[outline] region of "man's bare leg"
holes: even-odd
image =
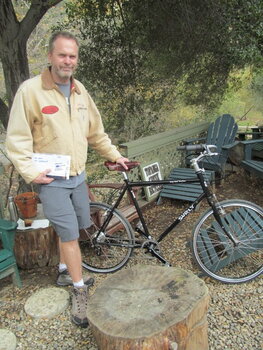
[[[83,286],[83,283],[89,287],[91,287],[94,283],[94,278],[86,274],[83,277],[82,272],[82,267],[81,254],[79,246],[78,241],[72,241],[64,243],[63,244],[59,238],[60,263],[59,264],[59,272],[57,280],[57,285],[64,286],[73,285],[77,287]],[[68,259],[67,253],[70,257]],[[76,248],[76,253],[75,251]],[[72,257],[73,254],[73,259]]]
[[[61,256],[60,260],[67,265],[67,268],[73,282],[72,299],[71,320],[77,325],[83,327],[87,327],[88,323],[86,312],[87,308],[88,298],[88,287],[84,284],[82,276],[81,254],[80,250],[78,240],[72,240],[74,241],[62,242],[60,240],[59,247]]]
[[[74,283],[78,282],[82,280],[82,266],[81,255],[78,240],[69,241],[67,242],[63,242],[59,239],[60,261],[60,263],[63,263],[67,265],[67,268],[70,275]]]

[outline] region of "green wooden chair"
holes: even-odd
[[[162,202],[162,198],[167,198],[174,199],[191,202],[194,202],[203,191],[201,187],[200,183],[196,182],[187,184],[180,183],[173,185],[164,185],[159,195],[158,202],[156,203],[160,204]],[[171,172],[169,176],[169,180],[180,180],[185,179],[196,178],[196,173],[195,175],[194,169],[188,168],[174,168]],[[213,184],[215,180],[215,172],[208,170],[205,175],[206,180],[208,184]]]
[[[212,144],[217,146],[217,156],[209,157],[208,161],[204,160],[202,163],[203,168],[214,171],[219,174],[222,179],[225,174],[225,170],[228,157],[229,149],[233,147],[235,143],[235,139],[238,128],[237,124],[232,116],[228,114],[224,114],[217,118],[214,122],[210,124],[205,138],[192,139],[184,140],[185,144],[203,143],[208,144]],[[186,165],[189,166],[191,158],[193,157],[193,153],[188,153],[186,159]]]
[[[219,155],[211,157],[206,161],[202,161],[202,167],[206,169],[206,179],[208,183],[213,184],[215,180],[215,174],[219,173],[221,178],[223,178],[225,173],[225,168],[228,156],[229,149],[234,146],[234,142],[238,127],[234,119],[231,115],[225,114],[216,119],[215,122],[211,123],[208,129],[207,136],[204,138],[199,138],[184,140],[185,144],[203,143],[216,145],[218,154]],[[196,200],[202,191],[201,185],[197,182],[192,184],[186,184],[164,185],[159,195],[158,203],[161,203],[161,198],[167,198],[193,202]],[[173,168],[168,178],[175,180],[181,179],[196,178],[193,168],[185,167],[187,168]],[[190,159],[196,155],[193,153],[188,153],[186,156],[186,166],[190,166]]]
[[[18,287],[22,287],[22,283],[20,277],[13,249],[17,225],[15,222],[3,219],[3,209],[0,204],[0,216],[1,214],[0,223],[0,279],[4,278],[12,274],[12,279],[14,284]]]
[[[244,159],[241,163],[240,165],[249,173],[254,175],[259,178],[263,179],[263,161],[259,160],[259,157],[258,159],[254,159],[253,155],[253,151],[256,147],[256,150],[263,150],[263,139],[251,139],[253,140],[248,140],[240,142],[243,144],[244,148]]]

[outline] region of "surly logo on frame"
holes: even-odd
[[[178,217],[179,220],[181,221],[190,213],[194,210],[194,205],[192,204],[185,212]]]

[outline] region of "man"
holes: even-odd
[[[39,196],[42,203],[45,216],[49,219],[59,237],[60,258],[58,284],[63,285],[73,284],[72,312],[72,320],[75,324],[85,327],[88,323],[86,316],[87,296],[87,287],[94,282],[90,277],[84,285],[81,266],[81,255],[78,242],[79,230],[90,227],[89,203],[87,190],[85,182],[85,167],[88,144],[92,146],[102,156],[107,159],[122,164],[126,170],[125,162],[129,160],[121,156],[104,131],[100,115],[93,101],[83,85],[72,77],[77,66],[79,46],[77,39],[71,34],[67,32],[56,32],[50,39],[48,57],[50,65],[42,74],[23,82],[16,94],[11,111],[7,132],[6,147],[10,158],[17,170],[27,183],[40,184]],[[38,171],[32,159],[32,152],[71,155],[70,179],[55,179],[49,176],[49,168],[42,172]]]

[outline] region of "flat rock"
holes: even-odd
[[[0,350],[15,350],[16,348],[16,336],[10,331],[6,329],[0,329]]]
[[[36,292],[26,301],[25,306],[25,312],[29,315],[34,318],[51,318],[61,313],[68,307],[69,303],[69,293],[65,290],[61,288],[52,287],[48,288],[42,289]]]

